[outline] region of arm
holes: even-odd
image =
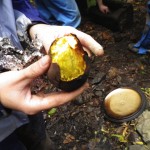
[[[49,69],[51,60],[48,55],[45,56],[41,58],[41,59],[30,66],[22,70],[18,71],[11,71],[3,73],[0,74],[0,103],[7,108],[8,108],[21,111],[27,114],[34,114],[42,110],[44,110],[62,105],[70,101],[79,95],[86,89],[89,87],[88,83],[86,83],[80,88],[72,92],[62,92],[64,91],[54,93],[37,95],[34,95],[31,93],[30,84],[35,78],[41,75]],[[96,55],[101,55],[103,54],[103,50],[102,46],[98,43],[90,36],[74,28],[65,26],[64,27],[60,26],[51,26],[43,24],[38,24],[31,27],[29,32],[33,38],[36,33],[38,36],[43,42],[45,48],[48,52],[51,42],[56,38],[65,34],[72,33],[76,34],[81,42],[85,49],[90,50]]]
[[[104,5],[102,0],[97,0],[98,5],[99,9],[102,13],[107,14],[109,12],[109,8],[105,5]]]
[[[3,73],[0,74],[0,104],[1,104],[7,108],[8,108],[21,111],[27,114],[34,114],[42,110],[44,110],[62,105],[70,101],[80,94],[86,89],[88,88],[88,84],[86,83],[80,88],[72,92],[62,92],[64,91],[54,93],[37,95],[32,95],[30,85],[33,80],[47,71],[50,66],[51,61],[48,55],[45,56],[41,58],[41,59],[30,66],[22,70],[18,71],[10,71]],[[65,34],[72,33],[76,34],[81,42],[81,43],[85,49],[86,50],[92,51],[95,55],[101,55],[103,54],[103,50],[102,46],[98,43],[90,36],[74,28],[66,26],[53,26],[42,24],[38,24],[32,26],[29,31],[31,37],[34,38],[36,34],[40,40],[42,40],[46,51],[48,52],[49,48],[49,47],[54,40],[58,37],[62,36]]]

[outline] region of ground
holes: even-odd
[[[149,88],[149,81],[150,67],[149,54],[145,55],[139,55],[129,51],[128,46],[129,43],[137,41],[140,37],[140,36],[145,24],[145,8],[144,4],[140,1],[136,1],[134,4],[134,21],[131,27],[126,29],[121,32],[114,32],[100,25],[91,22],[88,18],[84,16],[82,20],[82,23],[79,29],[89,34],[99,42],[104,48],[105,54],[100,57],[92,56],[90,74],[88,80],[90,84],[90,88],[82,94],[82,95],[71,102],[55,109],[49,112],[49,117],[46,117],[46,128],[48,132],[50,137],[57,145],[57,149],[64,150],[123,150],[128,148],[134,144],[143,144],[142,140],[137,141],[135,137],[140,137],[136,131],[134,130],[135,124],[134,120],[129,122],[120,123],[114,123],[108,120],[105,117],[103,109],[103,101],[106,95],[112,90],[117,88],[126,86],[140,88]],[[135,134],[133,135],[131,134],[131,130]]]

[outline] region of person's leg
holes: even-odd
[[[58,21],[58,25],[59,24],[66,26],[71,26],[75,27],[79,26],[79,25],[81,21],[81,17],[80,12],[78,8],[77,4],[75,0],[64,1],[60,0],[50,1],[52,0],[46,1],[48,0],[44,0],[42,1],[47,8],[45,9],[49,10],[49,11],[55,18]]]
[[[31,116],[29,116],[30,123],[23,126],[17,130],[17,134],[20,139],[24,144],[27,148],[29,150],[56,150],[56,149],[53,142],[51,141],[46,133],[45,126],[43,118],[43,114],[41,113]]]
[[[15,133],[16,132],[13,133],[1,142],[0,143],[0,150],[27,150],[23,143],[20,141]]]
[[[52,11],[48,8],[51,8],[51,4],[52,5],[50,0],[47,5],[46,3],[45,5],[45,1],[43,0],[44,1],[39,0],[35,0],[36,6],[39,12],[41,18],[42,18],[50,24],[58,24],[57,20],[55,18],[51,12]]]
[[[134,52],[138,54],[145,54],[150,53],[150,0],[148,0],[147,5],[147,10],[146,19],[145,28],[144,26],[143,35],[142,33],[141,37],[137,43],[130,43],[128,46],[130,51]]]

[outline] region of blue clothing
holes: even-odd
[[[60,25],[69,26],[78,27],[81,21],[81,16],[77,5],[75,0],[35,0],[37,7],[39,11],[41,17],[46,20],[49,24],[56,24]]]
[[[147,5],[147,10],[146,23],[145,28],[142,35],[140,40],[133,46],[138,49],[138,54],[146,54],[150,49],[150,0],[148,0]]]
[[[1,13],[0,22],[0,39],[5,38],[3,37],[9,38],[14,45],[15,46],[19,49],[22,49],[18,36],[27,36],[27,33],[25,33],[26,30],[28,25],[35,21],[38,22],[45,22],[44,20],[40,18],[38,13],[30,4],[28,0],[0,0],[0,15]],[[12,111],[8,116],[2,117],[0,119],[0,142],[4,140],[6,138],[18,128],[23,125],[29,122],[28,117],[27,115],[21,112],[17,111]],[[4,112],[2,107],[0,107],[1,112]],[[18,32],[19,34],[19,35],[17,34]]]
[[[36,11],[38,10],[34,8],[29,2],[29,0],[12,0],[13,6],[14,9],[19,11],[21,12],[28,18],[33,22],[39,22],[48,23],[43,19],[41,18],[38,11]]]
[[[16,28],[15,16],[14,11],[12,8],[12,2],[9,0],[1,0],[0,3],[0,15],[1,13],[0,22],[0,37],[6,37],[10,38],[12,42],[16,45],[17,45],[18,48],[21,48],[21,46],[17,35]]]

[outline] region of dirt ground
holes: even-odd
[[[79,97],[75,100],[63,106],[56,108],[56,112],[47,117],[46,122],[46,127],[50,137],[57,145],[57,149],[64,150],[122,150],[126,149],[131,145],[133,145],[133,139],[129,138],[129,132],[124,132],[127,130],[134,130],[134,121],[127,122],[120,124],[111,122],[105,118],[103,107],[103,101],[106,95],[111,91],[119,87],[130,86],[141,88],[148,88],[150,80],[149,76],[150,72],[150,64],[149,55],[138,55],[128,50],[128,43],[134,42],[138,40],[144,27],[145,21],[145,5],[141,1],[137,1],[134,5],[134,20],[133,24],[130,28],[125,30],[121,32],[114,32],[100,25],[91,22],[88,18],[84,16],[82,20],[82,23],[79,29],[89,34],[93,37],[104,47],[105,53],[102,57],[98,57],[92,56],[90,74],[88,80],[90,84],[90,88],[86,91]]]

